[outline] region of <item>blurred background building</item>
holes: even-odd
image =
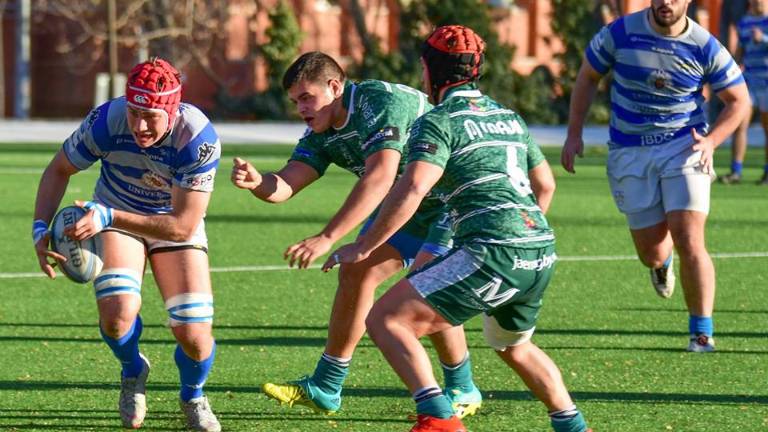
[[[354,77],[388,77],[371,62],[392,63],[413,71],[414,42],[430,29],[427,17],[439,15],[440,9],[474,4],[483,11],[500,44],[510,51],[508,70],[524,77],[537,70],[545,75],[560,76],[563,65],[559,56],[568,46],[567,39],[553,31],[553,22],[562,23],[573,12],[590,28],[589,34],[616,17],[648,6],[648,0],[439,0],[439,5],[433,0],[230,0],[0,0],[3,68],[0,72],[0,117],[81,117],[98,102],[109,98],[110,69],[118,95],[124,82],[115,72],[126,72],[132,65],[152,54],[168,58],[184,72],[184,98],[218,118],[280,118],[287,115],[279,95],[281,69],[300,52],[319,49],[339,59]],[[741,0],[702,0],[695,1],[690,13],[716,36],[728,31],[728,22],[738,18]],[[547,77],[554,99],[568,88]],[[397,77],[397,67],[385,64],[393,75]]]

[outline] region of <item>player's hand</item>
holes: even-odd
[[[40,268],[42,272],[52,279],[55,279],[56,275],[54,268],[56,266],[56,262],[51,263],[48,258],[52,258],[55,260],[66,261],[65,257],[53,251],[49,250],[50,231],[46,228],[44,232],[36,231],[33,227],[33,239],[34,245]]]
[[[241,189],[252,190],[258,187],[262,182],[262,176],[250,163],[236,156],[233,160],[233,165],[231,177],[231,182],[237,187]]]
[[[575,137],[569,137],[565,141],[561,154],[561,164],[566,171],[571,173],[575,173],[574,165],[576,156],[583,157],[584,142],[581,136]]]
[[[752,33],[752,37],[753,41],[759,43],[763,41],[763,31],[758,27],[752,27],[751,31]]]
[[[352,243],[340,247],[332,253],[322,267],[322,272],[327,272],[337,265],[343,263],[356,263],[364,260],[369,257],[370,252],[365,252],[361,250],[359,243]]]
[[[305,239],[288,247],[284,253],[284,259],[289,260],[289,266],[293,267],[295,262],[298,268],[307,268],[319,257],[329,251],[333,244],[332,240],[326,236],[319,234]]]
[[[77,206],[87,210],[87,213],[74,224],[65,230],[64,234],[75,240],[83,240],[91,237],[97,234],[106,228],[112,225],[114,217],[113,209],[93,201],[83,201],[77,200],[73,203]]]
[[[703,172],[707,174],[713,174],[713,156],[715,148],[714,142],[709,137],[700,135],[696,130],[692,128],[691,132],[694,140],[693,151],[701,152],[701,155],[699,165]]]

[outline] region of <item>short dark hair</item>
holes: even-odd
[[[302,81],[317,82],[322,81],[324,82],[330,79],[337,79],[343,83],[346,79],[346,74],[339,64],[330,56],[318,51],[312,51],[302,55],[292,63],[284,73],[282,84],[284,90],[288,90],[297,83]]]

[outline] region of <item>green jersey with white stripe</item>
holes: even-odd
[[[533,141],[524,122],[520,116],[469,86],[461,86],[450,92],[444,101],[414,123],[408,143],[409,151],[408,162],[423,161],[437,165],[445,170],[435,189],[437,197],[447,205],[453,220],[454,240],[458,245],[473,242],[516,246],[520,248],[540,248],[554,243],[554,235],[537,203],[527,172],[545,160],[540,149]]]
[[[359,177],[365,173],[365,158],[383,149],[393,149],[405,155],[404,147],[413,121],[432,107],[424,93],[404,85],[375,80],[367,80],[359,83],[346,82],[342,98],[344,107],[347,111],[347,118],[343,126],[337,129],[332,127],[323,133],[315,133],[309,128],[296,147],[290,159],[308,164],[322,176],[330,164],[334,164],[353,173]],[[407,158],[401,158],[399,173],[402,172]]]
[[[402,154],[398,171],[398,176],[402,173],[407,162],[407,149],[406,144],[413,122],[420,116],[432,108],[425,94],[408,86],[376,80],[367,80],[357,83],[346,82],[342,99],[348,114],[344,125],[337,129],[332,127],[323,133],[315,133],[309,127],[294,150],[290,160],[304,163],[315,169],[320,176],[324,175],[328,167],[332,163],[360,177],[365,174],[365,160],[373,154],[384,149],[394,149]],[[420,207],[418,212],[407,225],[402,230],[421,239],[428,239],[429,227],[442,213],[444,205],[436,199],[427,199]]]

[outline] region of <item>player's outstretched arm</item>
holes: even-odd
[[[307,238],[288,247],[284,254],[284,258],[289,260],[290,267],[296,264],[299,268],[306,268],[319,257],[328,252],[334,243],[351,231],[366,219],[383,200],[389,191],[396,177],[400,159],[400,152],[390,149],[383,149],[372,154],[366,159],[365,173],[358,181],[350,192],[344,203],[322,231],[317,235]]]
[[[382,244],[403,226],[415,213],[424,198],[441,177],[444,171],[440,166],[424,161],[414,161],[409,164],[404,174],[396,183],[382,204],[375,220],[366,234],[360,237],[356,243],[339,247],[329,258],[322,267],[323,271],[327,271],[337,264],[342,263],[352,263],[361,261],[368,257],[370,253]]]
[[[576,156],[583,157],[583,141],[582,136],[584,124],[590,107],[592,103],[598,84],[602,76],[585,59],[578,74],[571,98],[569,110],[569,115],[567,135],[561,154],[561,164],[569,173],[575,173],[574,165]]]
[[[301,162],[291,161],[278,172],[262,174],[258,172],[252,164],[236,156],[233,161],[231,180],[236,187],[250,191],[256,197],[266,202],[275,203],[286,201],[296,194],[305,187],[319,178],[317,171],[308,165]]]
[[[531,187],[537,200],[537,202],[543,213],[546,214],[550,206],[556,187],[555,179],[550,166],[546,160],[543,161],[527,172],[531,183]]]
[[[79,171],[76,167],[71,164],[63,152],[59,151],[43,172],[38,188],[35,203],[33,230],[33,241],[40,268],[50,278],[55,278],[55,272],[52,264],[47,259],[51,258],[65,261],[65,257],[48,249],[50,237],[48,227],[57,209],[66,190],[70,177]]]

